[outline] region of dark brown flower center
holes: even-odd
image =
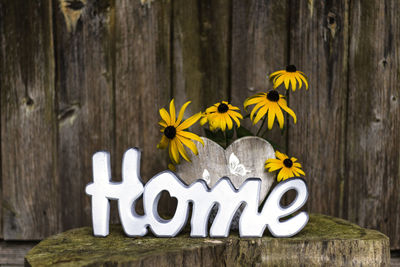
[[[218,112],[221,113],[226,113],[229,109],[228,105],[227,105],[223,103],[221,103],[218,107]]]
[[[293,164],[292,160],[291,160],[287,158],[287,160],[286,158],[283,162],[285,166],[285,167],[290,168],[294,165]]]
[[[290,65],[286,66],[286,71],[289,72],[296,72],[297,69],[296,69],[295,65]]]
[[[270,90],[272,91],[268,92],[267,97],[267,99],[274,102],[278,102],[280,97],[278,92],[275,90]]]
[[[164,130],[164,134],[167,138],[172,139],[176,136],[176,130],[174,126],[167,126]]]

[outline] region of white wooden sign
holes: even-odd
[[[143,236],[147,234],[149,228],[154,235],[162,237],[172,237],[177,235],[187,222],[189,211],[189,202],[193,203],[193,208],[191,220],[191,237],[206,237],[209,213],[216,203],[219,208],[209,232],[210,237],[227,237],[233,216],[242,203],[246,204],[239,221],[239,233],[241,237],[261,237],[266,227],[275,237],[289,237],[294,235],[304,228],[308,221],[308,214],[303,211],[281,223],[280,219],[292,214],[301,208],[305,203],[308,197],[307,185],[303,179],[289,179],[278,184],[272,191],[267,198],[261,212],[258,211],[260,199],[261,178],[250,178],[244,181],[237,191],[228,177],[223,177],[210,189],[204,180],[198,180],[189,185],[184,184],[175,174],[169,171],[162,172],[151,178],[144,187],[140,177],[140,149],[133,148],[125,152],[122,165],[122,183],[111,182],[110,156],[108,152],[99,152],[93,155],[93,183],[86,186],[86,193],[92,197],[92,216],[94,236],[107,236],[109,232],[109,219],[110,209],[109,200],[118,200],[119,214],[124,231],[129,236]],[[170,195],[178,200],[176,211],[172,219],[166,221],[160,217],[157,211],[158,201],[163,190],[168,191]],[[281,207],[280,202],[283,195],[291,189],[297,191],[297,197],[288,207]],[[134,208],[136,200],[143,194],[144,216],[137,215]]]

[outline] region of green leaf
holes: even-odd
[[[206,137],[222,146],[223,147],[225,147],[226,142],[224,133],[220,130],[216,131],[215,132],[205,128],[204,129]]]
[[[237,137],[240,138],[246,136],[254,136],[254,134],[249,130],[242,126],[241,126],[237,128]]]
[[[234,129],[233,126],[231,130],[227,129],[226,128],[226,133],[228,140],[232,139],[234,134]]]
[[[281,146],[275,142],[272,141],[264,137],[262,138],[269,142],[272,146],[274,150],[277,150],[282,152],[283,151]]]

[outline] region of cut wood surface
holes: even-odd
[[[305,266],[388,266],[390,261],[389,241],[387,237],[378,231],[361,228],[344,220],[322,215],[312,214],[308,224],[297,236],[290,238],[274,238],[265,233],[263,238],[238,238],[237,233],[233,233],[227,238],[221,239],[199,238],[189,238],[186,233],[174,238],[156,238],[152,237],[132,238],[126,237],[118,224],[111,227],[110,235],[105,238],[93,237],[91,227],[74,229],[51,237],[43,241],[36,246],[26,255],[25,266],[122,266],[265,266],[292,266],[301,264]]]

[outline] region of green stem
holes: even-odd
[[[228,140],[227,131],[225,131],[225,150],[228,146]]]
[[[266,121],[267,116],[265,115],[262,123],[259,129],[256,134],[256,136],[259,136],[259,134],[264,125]]]

